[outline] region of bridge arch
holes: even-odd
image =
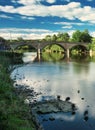
[[[52,51],[61,52],[65,52],[67,50],[64,48],[65,47],[57,43],[53,43],[51,44],[46,44],[42,47],[44,48],[41,48],[41,52],[42,51],[47,47],[50,46],[51,47],[56,45],[60,47],[59,50],[54,50]],[[61,48],[62,48],[62,49],[61,50]]]
[[[70,53],[72,50],[76,50],[78,54],[81,53],[82,54],[86,54],[88,51],[88,47],[84,45],[78,44],[76,45],[75,45],[70,48]]]
[[[37,52],[37,48],[31,44],[23,43],[18,44],[20,43],[16,44],[15,44],[11,46],[11,49],[16,50],[20,49],[21,48],[26,49],[30,48],[32,50],[36,50]]]
[[[77,44],[70,46],[69,50],[70,49],[80,47],[81,48],[85,48],[83,49],[88,50],[88,45],[82,44]]]

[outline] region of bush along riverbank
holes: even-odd
[[[10,73],[8,69],[12,62],[13,62],[13,58],[11,57],[14,57],[13,53],[7,52],[6,53],[2,52],[1,54],[0,52],[0,130],[35,130],[35,126],[32,120],[32,117],[30,113],[30,109],[28,105],[25,105],[23,100],[23,96],[16,95],[15,88],[13,86],[13,82],[10,78]]]

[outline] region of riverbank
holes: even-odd
[[[32,117],[30,113],[30,109],[28,105],[25,105],[23,99],[23,94],[22,96],[16,95],[15,91],[16,91],[14,87],[13,86],[13,82],[10,78],[9,66],[14,62],[14,59],[13,59],[15,55],[12,54],[14,53],[2,53],[4,52],[0,53],[0,130],[36,130],[35,126],[32,120]]]

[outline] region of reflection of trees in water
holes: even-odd
[[[72,61],[83,62],[89,62],[90,59],[88,55],[82,54],[74,54],[76,55],[71,54],[70,57],[72,60]]]
[[[86,73],[86,75],[89,71],[89,65],[90,59],[89,61],[89,56],[85,56],[81,55],[80,57],[79,55],[77,56],[77,55],[71,58],[73,60],[70,60],[76,63],[73,64],[73,68],[74,72],[79,73]]]
[[[58,61],[63,59],[64,58],[64,54],[60,53],[56,53],[52,52],[52,53],[43,52],[42,55],[42,59],[46,61]]]
[[[19,46],[15,49],[18,51],[25,52],[36,52],[36,49],[34,47],[27,45],[21,45],[23,46]]]
[[[73,64],[73,68],[74,72],[78,73],[82,73],[82,72],[87,74],[89,70],[89,65],[90,59],[89,55],[83,54],[79,54],[73,55],[72,53],[71,57],[70,57],[72,62],[76,62]]]
[[[89,58],[91,62],[95,62],[95,55],[91,57],[89,57]]]

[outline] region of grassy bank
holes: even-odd
[[[0,53],[0,130],[35,130],[34,124],[33,124],[31,115],[30,114],[29,106],[25,105],[23,99],[23,97],[20,97],[15,94],[15,90],[13,86],[13,82],[10,78],[10,74],[8,69],[9,65],[13,62],[11,59],[13,56],[13,54],[7,53]]]

